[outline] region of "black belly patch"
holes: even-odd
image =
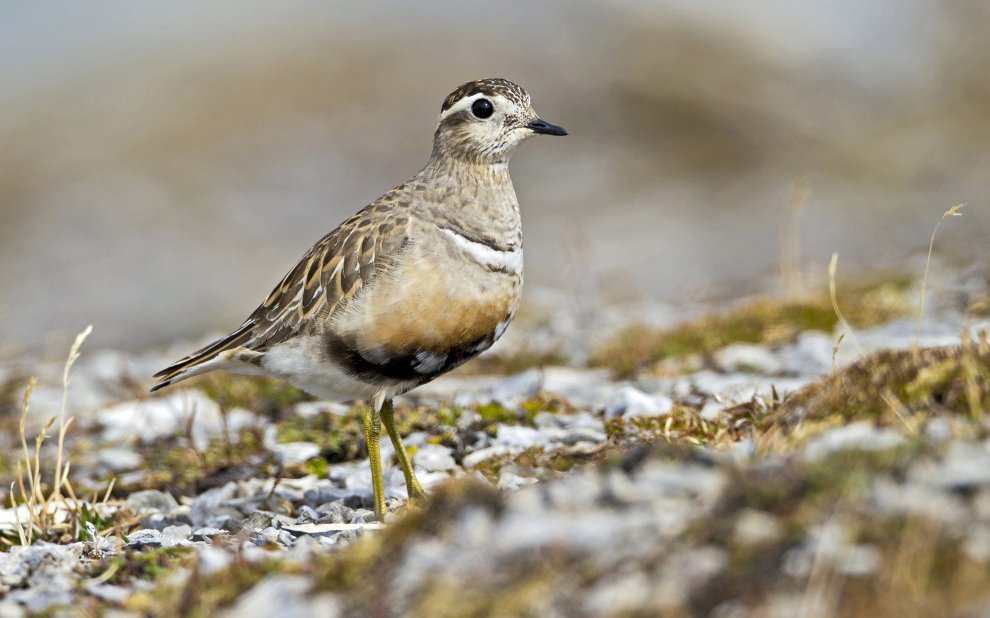
[[[329,357],[351,375],[363,381],[372,383],[387,381],[425,383],[442,374],[455,368],[490,347],[494,341],[494,337],[487,337],[443,350],[394,351],[386,348],[360,349],[353,342],[335,335],[324,335],[325,348]]]

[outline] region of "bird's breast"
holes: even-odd
[[[328,353],[362,379],[424,382],[459,365],[492,345],[504,332],[516,311],[522,287],[522,248],[504,251],[443,232],[430,243],[412,247],[390,271],[381,275],[333,320],[326,334]]]

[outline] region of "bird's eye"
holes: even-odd
[[[475,101],[472,105],[472,114],[478,118],[485,119],[491,117],[494,111],[493,104],[488,100],[483,98]]]

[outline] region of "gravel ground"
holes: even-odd
[[[933,294],[916,353],[914,319],[906,314],[857,331],[799,330],[774,343],[742,341],[652,364],[626,380],[611,368],[591,366],[596,350],[635,323],[663,329],[704,314],[710,308],[637,305],[605,309],[594,315],[549,310],[522,320],[488,357],[405,397],[396,412],[420,479],[433,498],[425,505],[407,506],[403,477],[383,444],[389,516],[384,526],[373,519],[369,470],[359,430],[360,406],[314,401],[273,382],[216,375],[147,397],[147,377],[191,344],[141,355],[82,350],[67,391],[72,422],[66,447],[77,500],[53,506],[51,520],[66,524],[30,546],[18,544],[17,524],[31,519],[25,506],[0,510],[0,533],[13,544],[0,555],[0,615],[225,615],[229,616],[490,615],[574,616],[703,615],[723,617],[865,615],[980,615],[990,600],[990,414],[990,346],[979,335],[989,324],[968,309],[988,292],[987,279],[965,270]],[[17,476],[19,398],[29,373],[39,377],[26,418],[28,442],[62,404],[62,363],[27,366],[0,365],[0,392],[8,396],[2,439],[9,477]],[[50,437],[41,447],[42,466],[51,466],[57,440]],[[962,328],[972,333],[972,346],[959,347]],[[551,359],[567,363],[516,370]]]

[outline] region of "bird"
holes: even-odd
[[[429,160],[419,172],[357,212],[318,241],[237,329],[157,372],[152,392],[193,376],[215,370],[280,378],[321,399],[367,401],[363,422],[370,463],[375,515],[384,522],[386,507],[380,455],[381,427],[386,428],[411,501],[426,498],[395,426],[393,399],[455,368],[484,351],[502,336],[517,311],[523,285],[523,252],[520,210],[507,165],[518,144],[535,135],[565,136],[569,132],[538,117],[524,88],[504,78],[487,78],[464,83],[444,98]]]

